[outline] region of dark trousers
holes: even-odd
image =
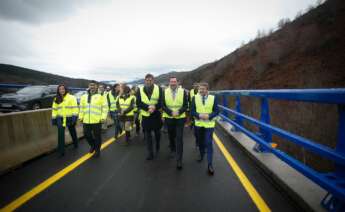
[[[194,124],[195,124],[194,118],[192,116],[191,118],[191,122],[190,129],[194,131],[193,132],[194,134],[196,147],[198,147],[199,146],[197,137],[198,135],[197,130]]]
[[[183,151],[183,131],[185,122],[185,118],[179,119],[167,118],[165,119],[167,126],[168,130],[169,142],[170,149],[172,152],[176,152],[176,158],[178,161],[182,161]]]
[[[148,154],[152,156],[153,156],[153,146],[152,131],[153,131],[155,135],[156,147],[156,152],[158,152],[160,148],[160,139],[161,135],[160,133],[160,129],[151,130],[145,129],[144,130],[144,138],[147,146]]]
[[[139,113],[136,113],[135,116],[135,121],[136,129],[136,133],[140,133],[140,126]]]
[[[201,157],[203,157],[205,153],[205,147],[207,150],[207,154],[208,164],[211,165],[212,165],[213,157],[213,147],[212,143],[213,138],[212,138],[214,130],[214,128],[207,128],[194,126],[197,132],[197,138],[199,146],[199,149]]]
[[[65,147],[65,127],[59,126],[57,127],[58,131],[58,151],[60,154],[64,154],[65,150],[64,145]],[[71,135],[74,147],[78,147],[78,140],[75,125],[71,125],[73,126],[67,126],[70,134]]]
[[[101,147],[101,128],[102,124],[100,123],[96,123],[98,124],[83,124],[84,136],[85,134],[86,139],[90,146],[92,148],[96,151],[99,152]]]
[[[115,129],[114,136],[117,137],[121,134],[122,130],[122,128],[119,118],[118,114],[116,112],[112,112],[110,113],[112,118],[114,122],[114,127]]]

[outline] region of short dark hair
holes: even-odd
[[[150,78],[154,79],[153,78],[155,77],[153,75],[149,73],[150,74],[146,74],[145,79]]]
[[[170,76],[169,79],[176,78],[177,80],[177,77],[175,76]]]
[[[206,82],[200,82],[199,84],[198,82],[198,87],[203,86],[204,86],[208,89],[209,88],[209,84]]]
[[[116,83],[112,86],[115,88],[121,84],[118,83]]]
[[[89,84],[94,83],[94,84],[98,84],[97,81],[93,80],[92,79],[89,83]]]

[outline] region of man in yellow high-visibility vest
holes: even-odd
[[[112,88],[110,92],[108,92],[107,97],[107,101],[110,114],[114,122],[114,138],[118,138],[122,131],[122,129],[119,118],[119,112],[117,109],[117,102],[120,95],[120,84],[116,83]]]
[[[97,82],[91,81],[89,84],[89,88],[88,92],[81,97],[80,104],[80,108],[79,119],[83,124],[84,134],[90,146],[89,152],[92,153],[95,151],[95,156],[98,157],[100,156],[101,140],[101,126],[106,120],[108,112],[108,106],[105,98],[97,93]]]
[[[193,87],[189,92],[189,110],[191,110],[191,103],[193,98],[198,92],[198,83],[193,83]],[[190,117],[190,127],[192,131],[193,129],[195,140],[195,145],[197,149],[199,145],[198,144],[197,135],[196,130],[194,126],[194,119],[191,114]]]
[[[154,78],[152,74],[147,74],[145,77],[145,86],[140,87],[136,95],[137,106],[140,111],[140,113],[142,120],[142,125],[144,132],[144,138],[146,142],[148,153],[146,160],[153,160],[154,156],[153,148],[152,131],[153,131],[155,135],[156,147],[156,156],[159,151],[160,147],[160,130],[162,126],[161,114],[160,112],[162,101],[162,89],[158,85],[154,84]]]
[[[103,84],[99,84],[98,87],[98,92],[104,99],[105,97],[105,101],[107,101],[108,92],[106,90],[104,85]],[[102,122],[102,129],[104,133],[105,131],[108,127],[107,122],[107,118],[106,120],[103,124]]]
[[[169,82],[169,87],[164,90],[163,95],[163,100],[162,105],[164,122],[167,124],[169,138],[171,155],[172,157],[176,155],[177,165],[177,169],[180,170],[182,169],[183,144],[183,131],[186,118],[186,112],[188,105],[188,99],[183,88],[178,86],[177,77],[170,77]]]
[[[215,119],[218,114],[218,108],[216,98],[215,96],[208,94],[208,83],[199,83],[198,94],[193,97],[191,107],[191,113],[195,120],[195,126],[197,134],[197,138],[199,146],[200,155],[199,162],[202,162],[204,157],[205,151],[205,146],[207,150],[208,168],[208,174],[213,175],[214,173],[213,165],[212,163],[213,155],[212,136],[214,131],[215,123]]]

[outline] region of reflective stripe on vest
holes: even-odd
[[[165,99],[164,100],[166,105],[170,110],[175,111],[179,111],[180,108],[182,108],[184,99],[184,89],[180,88],[177,88],[175,99],[174,101],[173,96],[173,94],[171,89],[170,87],[166,89],[165,90],[165,96],[164,94]],[[185,113],[183,113],[176,117],[170,116],[165,112],[163,112],[163,117],[166,118],[173,118],[177,119],[184,118],[186,117]]]
[[[88,94],[86,94],[81,97],[80,110],[80,119],[81,117],[83,119],[83,123],[89,124],[100,123],[101,119],[106,119],[108,111],[108,106],[106,100],[103,96],[99,94],[95,94],[91,96],[91,98],[90,103],[87,102],[88,96]]]
[[[117,109],[116,103],[118,100],[118,96],[115,98],[110,91],[108,95],[109,95],[110,107],[110,109],[108,109],[112,112],[115,112]]]
[[[64,97],[62,102],[59,104],[58,105],[55,101],[55,97],[54,99],[52,107],[52,118],[54,119],[58,117],[62,117],[63,119],[63,127],[67,126],[66,125],[66,119],[67,117],[78,116],[79,110],[76,99],[74,96],[67,93]]]
[[[212,113],[215,97],[212,95],[208,95],[204,105],[202,102],[202,96],[198,94],[193,98],[195,98],[195,102],[196,112],[200,114],[210,114]],[[215,126],[215,118],[211,120],[207,120],[195,119],[195,126],[209,128],[214,128]]]
[[[189,94],[190,96],[190,101],[192,101],[192,98],[195,96],[194,89],[191,89]]]
[[[124,98],[120,97],[119,99],[119,103],[121,110],[126,110],[130,105],[133,98],[134,100],[134,96],[130,96],[125,100]],[[129,116],[134,116],[134,109],[131,110],[131,111],[124,115]]]
[[[144,91],[144,87],[140,87],[140,91],[141,101],[146,104],[149,105],[156,105],[158,103],[159,95],[159,87],[155,84],[154,83],[153,93],[152,91],[151,99],[149,99]],[[142,110],[140,110],[141,115],[146,117],[150,116],[150,113],[146,111]]]

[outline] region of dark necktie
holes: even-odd
[[[206,97],[204,95],[202,98],[203,105],[205,105],[205,103]]]

